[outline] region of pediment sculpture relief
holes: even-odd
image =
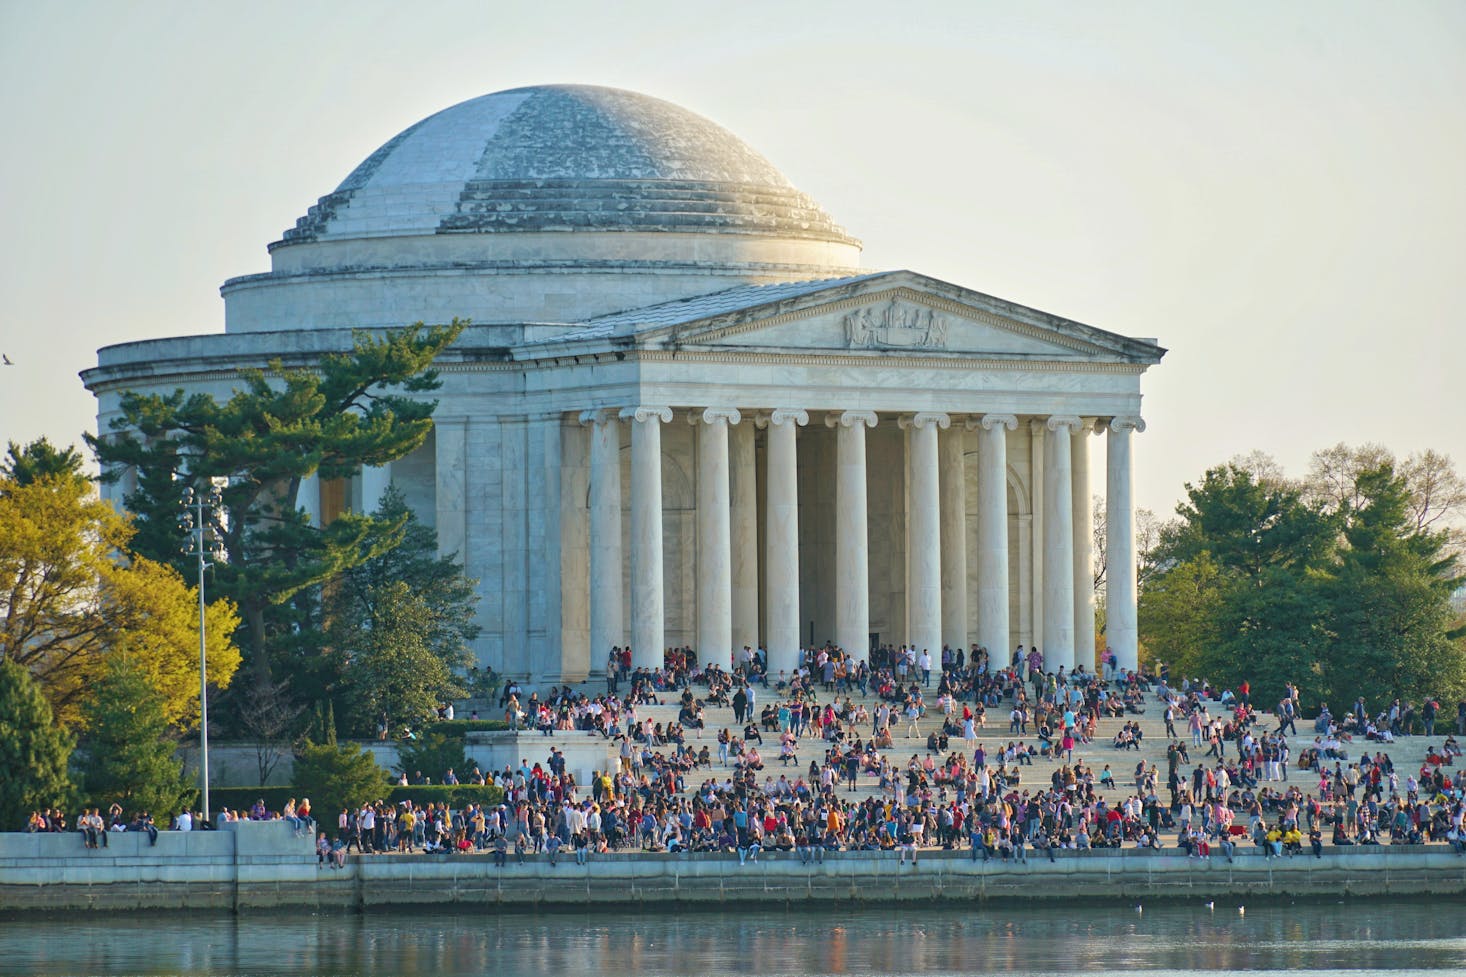
[[[847,348],[946,348],[948,327],[946,319],[929,308],[902,305],[893,298],[889,303],[876,309],[866,307],[847,314],[843,319]]]

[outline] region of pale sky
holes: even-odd
[[[907,268],[1123,334],[1156,338],[1172,352],[1143,379],[1148,432],[1136,439],[1137,503],[1168,515],[1186,482],[1232,455],[1261,448],[1298,475],[1316,447],[1379,440],[1399,453],[1434,447],[1466,465],[1465,323],[1455,303],[1466,274],[1466,10],[1463,2],[991,3],[483,3],[46,3],[0,0],[0,216],[0,349],[17,365],[0,368],[0,443],[45,435],[64,445],[95,424],[93,402],[76,377],[104,344],[223,330],[222,281],[269,268],[265,248],[378,145],[430,112],[485,93],[528,84],[568,82],[621,86],[669,100],[721,123],[761,152],[865,243],[868,268]]]

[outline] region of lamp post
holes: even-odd
[[[223,505],[220,485],[212,484],[207,493],[196,493],[191,486],[185,486],[182,491],[179,524],[186,537],[182,552],[186,556],[197,557],[199,609],[200,713],[200,771],[203,821],[208,822],[211,816],[209,788],[206,641],[205,571],[224,558],[222,534],[218,520]]]

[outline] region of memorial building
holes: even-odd
[[[371,511],[391,483],[479,582],[479,661],[534,682],[575,681],[602,670],[610,647],[630,644],[636,664],[659,664],[665,647],[691,645],[705,661],[746,646],[766,647],[772,671],[792,669],[802,646],[833,642],[860,659],[876,644],[986,648],[1002,663],[1017,644],[1040,646],[1051,668],[1095,661],[1091,491],[1107,496],[1107,641],[1125,668],[1137,663],[1131,441],[1142,430],[1140,376],[1165,353],[1153,340],[1126,337],[906,270],[862,270],[859,242],[753,149],[711,121],[656,98],[609,88],[551,85],[493,93],[438,112],[389,139],[269,247],[270,271],[224,282],[224,332],[107,346],[83,379],[98,399],[98,430],[108,431],[123,390],[231,392],[242,367],[307,364],[324,352],[350,349],[352,331],[467,318],[473,323],[440,359],[434,434],[417,452],[346,481],[305,481],[300,502],[319,521],[348,509]],[[1093,436],[1107,439],[1105,471],[1091,471]],[[103,489],[120,499],[127,481]]]

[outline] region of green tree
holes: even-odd
[[[331,624],[332,637],[353,634],[367,621],[367,627],[377,617],[376,599],[388,584],[400,582],[421,597],[427,613],[422,637],[430,650],[452,668],[463,667],[471,658],[471,643],[482,631],[476,622],[477,580],[464,575],[459,554],[439,555],[436,530],[423,524],[405,502],[403,494],[394,486],[387,490],[374,517],[381,521],[403,525],[401,544],[381,554],[367,555],[356,565],[348,568],[325,590],[325,617]]]
[[[87,439],[109,480],[131,468],[139,488],[124,500],[138,520],[137,550],[161,562],[178,560],[176,521],[180,480],[204,491],[211,479],[227,480],[223,495],[228,517],[223,538],[228,563],[216,568],[218,593],[234,600],[242,612],[253,683],[263,686],[272,680],[271,639],[292,634],[302,625],[292,599],[368,558],[388,551],[401,540],[402,524],[349,513],[317,529],[298,506],[300,481],[314,473],[327,480],[350,477],[364,465],[378,465],[400,458],[425,442],[436,402],[419,396],[439,386],[431,362],[461,333],[462,323],[427,329],[421,324],[379,335],[357,332],[351,352],[323,355],[313,368],[287,368],[277,361],[267,370],[244,370],[242,387],[222,403],[207,394],[123,395],[111,435]]]
[[[1209,649],[1216,638],[1215,628],[1221,613],[1224,589],[1220,568],[1206,551],[1193,558],[1171,566],[1165,572],[1153,576],[1151,582],[1140,594],[1138,610],[1140,631],[1145,637],[1147,651],[1152,661],[1168,663],[1173,680],[1200,676],[1207,665]]]
[[[1304,500],[1302,489],[1273,474],[1260,474],[1262,459],[1251,459],[1246,466],[1235,462],[1208,471],[1199,485],[1187,484],[1187,501],[1177,507],[1179,519],[1163,529],[1154,557],[1156,567],[1140,600],[1145,643],[1155,657],[1165,660],[1168,652],[1186,674],[1231,686],[1249,681],[1263,702],[1282,694],[1284,682],[1294,680],[1315,690],[1324,634],[1319,624],[1322,611],[1312,574],[1328,558],[1337,542],[1337,520],[1316,504]]]
[[[197,720],[199,683],[197,595],[171,567],[130,555],[131,526],[81,478],[47,473],[25,482],[10,478],[0,479],[0,657],[23,665],[37,679],[63,724],[74,724],[106,657],[113,651],[128,650],[164,698],[168,721],[186,724]],[[217,599],[208,609],[208,676],[217,687],[227,686],[241,659],[231,639],[238,622],[231,602]]]
[[[1342,508],[1346,544],[1321,577],[1320,587],[1328,608],[1329,640],[1324,662],[1322,689],[1337,709],[1348,707],[1359,695],[1376,711],[1396,696],[1418,704],[1426,696],[1455,699],[1466,693],[1466,656],[1459,631],[1454,630],[1453,593],[1463,582],[1445,532],[1422,527],[1410,483],[1387,462],[1357,471],[1351,478]]]
[[[80,768],[84,790],[96,805],[104,807],[116,801],[129,810],[148,810],[163,824],[166,818],[192,805],[199,791],[185,779],[182,762],[176,758],[177,736],[167,719],[163,699],[137,662],[127,654],[115,654],[108,657],[105,671],[83,713],[85,730]]]
[[[398,769],[413,779],[419,772],[436,784],[442,784],[448,770],[453,769],[460,779],[465,779],[471,763],[466,754],[465,738],[462,734],[454,735],[429,731],[417,739],[400,741]]]
[[[454,671],[468,663],[465,655],[453,651],[446,659],[441,648],[435,648],[430,640],[438,623],[434,610],[425,596],[400,579],[371,585],[362,594],[361,614],[333,632],[342,699],[348,707],[348,728],[361,735],[369,732],[379,718],[385,716],[389,725],[416,725],[433,716],[440,702],[463,695],[463,689]]]
[[[295,788],[304,796],[310,797],[317,819],[325,823],[333,823],[337,812],[345,806],[372,802],[382,797],[389,787],[385,773],[371,755],[356,744],[337,744],[332,736],[332,742],[304,744],[296,754],[293,780]]]
[[[17,831],[24,827],[26,818],[32,811],[68,804],[72,791],[67,767],[74,743],[69,733],[55,723],[52,708],[39,686],[26,669],[12,660],[4,659],[0,661],[0,830]]]
[[[64,478],[82,482],[88,481],[83,471],[83,457],[72,447],[58,449],[43,437],[21,447],[14,442],[9,442],[6,456],[0,463],[0,476],[26,486],[44,478]]]

